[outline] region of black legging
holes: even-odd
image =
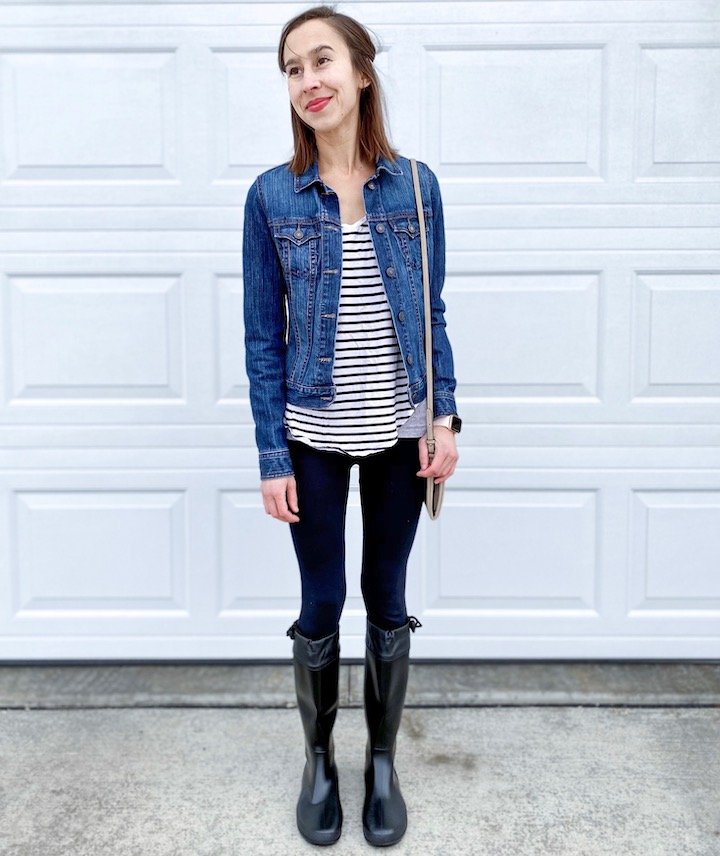
[[[415,475],[420,468],[418,438],[400,438],[393,447],[365,457],[355,457],[343,453],[316,449],[303,442],[287,439],[297,486],[300,522],[289,524],[301,574],[302,604],[297,626],[301,634],[317,640],[337,631],[346,595],[344,531],[351,466],[359,465],[359,487],[363,524],[361,587],[368,619],[381,629],[395,629],[408,621],[405,600],[406,566],[416,532],[424,497],[426,480]]]

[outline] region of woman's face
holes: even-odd
[[[342,36],[322,20],[310,20],[292,30],[287,37],[283,50],[283,59],[291,104],[300,119],[322,137],[345,128],[353,131],[358,125],[360,91],[368,81],[353,70],[349,51]],[[319,99],[323,99],[319,110],[312,110],[307,107]],[[326,46],[317,51],[318,46]]]

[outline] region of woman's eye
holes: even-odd
[[[288,76],[293,76],[293,72],[299,68],[295,66],[296,67],[291,67],[288,72]],[[330,61],[331,57],[323,56],[318,59],[318,63],[319,65],[322,60],[326,60]]]

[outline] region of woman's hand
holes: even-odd
[[[454,472],[459,456],[456,448],[455,433],[449,428],[442,426],[434,427],[435,451],[432,462],[428,467],[427,433],[419,439],[419,454],[421,469],[415,474],[423,478],[435,476],[434,483],[439,484],[447,480]]]
[[[261,480],[261,490],[266,513],[279,520],[291,523],[300,521],[300,517],[291,512],[299,512],[295,477],[293,475]]]

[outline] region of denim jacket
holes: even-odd
[[[333,363],[342,270],[342,231],[338,196],[321,180],[316,159],[303,175],[295,176],[286,163],[259,174],[248,190],[244,208],[243,245],[244,328],[247,372],[261,480],[294,474],[287,443],[284,416],[286,402],[310,408],[324,408],[334,400]],[[395,161],[379,156],[374,174],[363,184],[363,195],[367,220],[407,376],[409,401],[416,406],[427,395],[424,341],[424,303],[419,229],[410,162],[404,156]],[[434,417],[456,413],[454,365],[444,317],[445,305],[441,297],[445,274],[445,240],[442,202],[437,177],[424,162],[417,161],[426,228],[431,298],[434,386]]]

